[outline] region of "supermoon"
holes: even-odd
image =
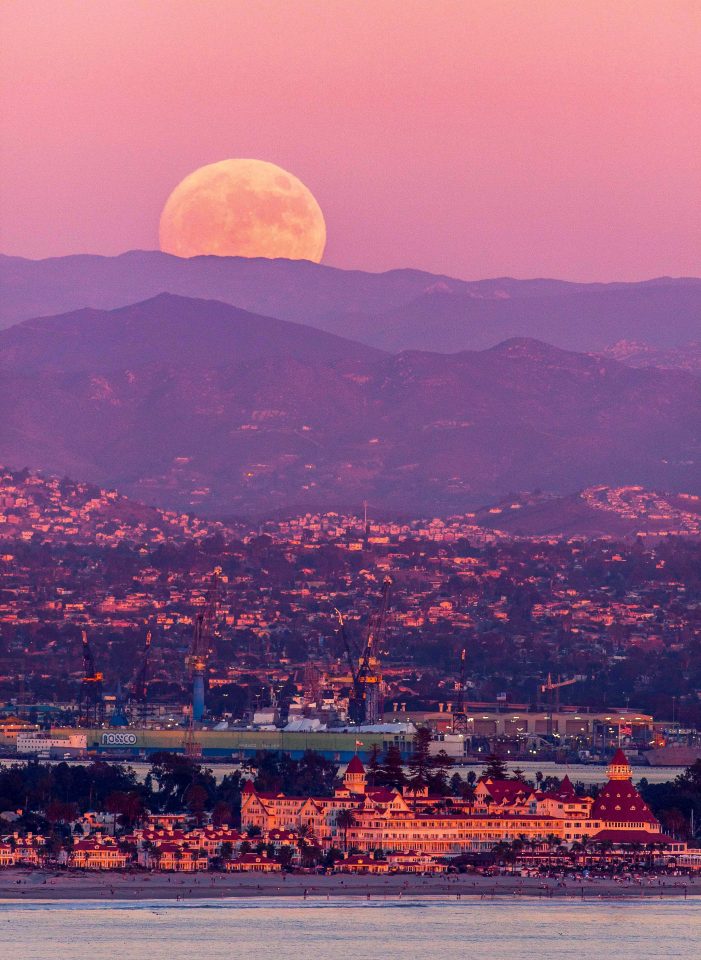
[[[201,167],[183,179],[175,188],[167,200],[160,219],[159,237],[161,250],[183,258],[205,255],[300,259],[320,262],[326,242],[326,228],[322,211],[309,189],[296,177],[273,163],[252,159],[228,159]]]

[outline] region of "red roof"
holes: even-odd
[[[574,788],[567,774],[565,776],[562,780],[558,789],[554,791],[558,799],[564,800],[569,799],[576,800],[577,796]]]
[[[252,780],[246,780],[243,786],[242,791],[243,794],[251,794],[256,792],[254,785]]]
[[[372,788],[366,791],[366,796],[374,802],[379,803],[390,803],[396,796],[396,792],[386,787],[378,787],[376,788]]]
[[[598,843],[610,842],[616,844],[628,844],[667,843],[672,842],[671,838],[659,832],[655,832],[644,830],[621,830],[610,829],[600,831],[590,838],[591,842]]]
[[[590,814],[591,818],[609,823],[626,823],[643,822],[658,825],[657,820],[630,780],[610,780],[593,803]]]
[[[348,765],[346,770],[346,774],[364,774],[365,770],[364,765],[357,754],[352,757],[352,758]]]
[[[199,843],[196,841],[182,844],[169,841],[165,841],[155,845],[154,852],[160,854],[164,852],[174,853],[178,851],[188,856],[192,856],[199,855],[200,847]]]
[[[118,847],[115,841],[111,840],[107,841],[97,840],[91,840],[87,839],[76,842],[73,848],[74,851],[93,851],[97,850],[101,851],[105,850],[110,851],[118,851]]]
[[[202,835],[205,840],[216,841],[228,841],[235,842],[241,839],[241,834],[235,830],[206,830]],[[193,831],[192,837],[196,838],[199,836],[198,831]]]
[[[532,792],[531,788],[521,780],[503,779],[481,778],[481,782],[484,784],[493,800],[498,803],[509,802],[513,802],[518,795]]]
[[[273,858],[269,858],[261,854],[253,853],[245,853],[239,855],[230,862],[235,863],[249,864],[268,863],[278,863],[278,861]]]
[[[611,761],[611,765],[629,765],[629,761],[622,749],[618,748],[615,753]]]
[[[279,829],[271,829],[268,833],[267,837],[269,841],[281,840],[294,841],[297,839],[297,835],[294,831]]]

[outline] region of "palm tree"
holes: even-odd
[[[356,821],[353,811],[349,809],[343,809],[339,811],[336,820],[336,824],[343,832],[343,847],[346,852],[348,848],[347,843],[347,839],[348,829],[355,825]]]
[[[511,863],[511,871],[513,874],[514,865],[515,861],[520,857],[524,847],[524,840],[520,837],[511,841],[511,847],[509,859]]]
[[[633,857],[634,866],[637,867],[639,866],[640,854],[644,848],[643,844],[638,842],[634,842],[628,845]]]
[[[574,865],[577,863],[577,858],[583,855],[584,850],[583,845],[580,841],[575,841],[570,845],[569,855]]]
[[[587,866],[587,857],[590,852],[590,837],[583,836],[579,841],[579,845],[581,850],[582,858],[582,862],[583,866]]]
[[[512,859],[512,844],[505,840],[500,840],[492,849],[491,854],[499,864],[502,860],[505,863]]]
[[[556,848],[559,843],[559,839],[555,835],[551,833],[546,837],[545,841],[547,845],[548,851],[548,865],[552,867],[552,860],[554,848]]]
[[[601,855],[605,863],[607,864],[612,853],[614,844],[609,839],[600,843],[600,847]]]
[[[307,842],[307,837],[311,835],[311,831],[309,825],[303,824],[297,829],[297,840],[296,844],[300,854],[300,861],[304,862],[305,851],[308,845]]]
[[[472,814],[475,800],[475,792],[474,785],[468,782],[463,784],[461,792],[462,797],[467,801],[470,814]]]

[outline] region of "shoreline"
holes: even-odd
[[[662,877],[650,879],[616,881],[608,878],[587,880],[508,877],[485,877],[466,874],[443,877],[424,877],[413,875],[373,876],[331,875],[257,874],[239,875],[202,873],[196,874],[123,874],[16,870],[0,870],[0,902],[61,901],[89,900],[99,902],[170,900],[176,902],[199,900],[254,898],[279,898],[308,900],[350,898],[369,900],[390,900],[433,898],[461,899],[532,898],[543,900],[656,899],[701,897],[701,877]]]

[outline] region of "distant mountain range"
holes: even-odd
[[[327,330],[343,329],[348,336],[391,351],[416,349],[452,352],[467,349],[484,349],[511,337],[536,338],[563,348],[585,352],[598,352],[621,340],[636,340],[654,348],[679,349],[701,335],[701,282],[693,280],[659,280],[646,283],[621,285],[570,285],[564,290],[560,285],[544,286],[541,293],[512,281],[507,296],[475,295],[474,291],[434,289],[424,293],[411,302],[381,314],[329,317],[322,325]]]
[[[567,493],[594,484],[637,484],[674,491],[701,492],[701,379],[688,372],[641,368],[562,350],[531,339],[511,339],[490,349],[446,355],[415,351],[393,354],[288,321],[255,315],[227,305],[161,294],[151,300],[112,311],[84,310],[21,324],[0,333],[0,374],[5,401],[0,444],[0,463],[69,475],[115,488],[148,503],[214,515],[261,515],[305,509],[356,508],[366,499],[378,510],[429,515],[464,511],[517,490],[539,488]]]
[[[110,310],[166,292],[194,298],[216,299],[255,313],[314,326],[392,352],[410,349],[444,352],[486,348],[513,337],[539,338],[562,348],[590,352],[602,351],[621,340],[637,341],[656,348],[677,349],[701,337],[701,280],[663,278],[637,283],[586,284],[549,280],[518,280],[507,278],[468,282],[415,270],[396,270],[380,274],[341,270],[304,261],[206,257],[182,259],[158,252],[135,251],[114,257],[82,255],[36,261],[0,256],[0,327],[38,316],[52,315],[85,307]]]

